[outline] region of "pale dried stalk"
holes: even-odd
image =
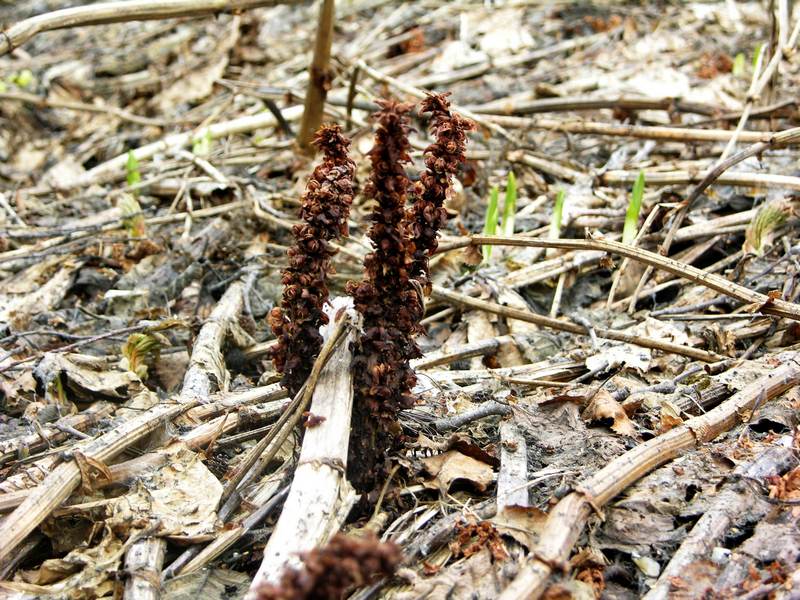
[[[157,468],[165,464],[167,458],[164,453],[153,452],[109,467],[110,480],[100,482],[98,488],[121,484],[144,471]],[[39,486],[35,488],[24,489],[0,494],[0,513],[9,512],[21,504]]]
[[[282,4],[298,4],[301,0],[129,0],[116,2],[106,2],[63,9],[35,16],[15,24],[0,34],[0,57],[23,44],[42,32],[60,29],[132,21],[165,19],[192,16],[201,16],[224,12],[233,12],[260,7]]]
[[[718,183],[726,185],[748,187],[773,187],[800,190],[800,177],[763,173],[737,172],[728,172],[720,174],[715,180]],[[655,186],[676,185],[682,185],[694,183],[703,183],[703,174],[690,171],[679,170],[664,172],[647,172],[647,184]],[[622,170],[611,170],[602,174],[599,178],[602,183],[608,185],[630,184],[635,181],[638,176],[638,172]]]
[[[316,359],[308,380],[291,401],[280,401],[283,405],[282,415],[263,438],[251,448],[232,474],[226,478],[218,514],[221,520],[226,521],[232,516],[239,506],[243,498],[241,491],[255,481],[274,458],[298,422],[310,402],[323,369],[344,337],[349,322],[347,318],[338,321],[333,332],[326,341]],[[247,530],[244,525],[236,530],[229,530],[207,547],[194,546],[189,548],[174,561],[163,575],[165,579],[187,570],[199,568],[222,552]],[[216,420],[220,429],[225,427],[227,415]],[[207,437],[214,434],[214,430],[207,430],[203,435]]]
[[[250,132],[258,129],[277,126],[277,120],[271,112],[265,111],[260,113],[210,125],[198,131],[193,131],[171,134],[160,140],[132,150],[135,157],[139,162],[151,158],[158,153],[164,153],[176,148],[188,146],[199,136],[203,136],[207,131],[211,139],[217,139],[231,135]],[[70,183],[66,189],[82,187],[124,179],[128,153],[117,156],[92,168],[81,177]],[[302,114],[303,106],[292,106],[282,111],[283,117],[288,121],[297,120]]]
[[[76,463],[71,460],[57,466],[45,479],[0,526],[0,561],[5,560],[16,546],[30,533],[77,488],[81,480],[80,472]],[[109,431],[83,448],[83,454],[98,461],[104,462],[114,457],[127,448],[162,426],[163,422],[170,420],[193,406],[167,403],[156,406]]]
[[[97,105],[74,101],[56,100],[47,98],[24,92],[2,92],[0,96],[0,100],[21,102],[41,108],[63,109],[73,111],[107,114],[123,120],[145,126],[155,126],[162,127],[173,123],[165,120],[142,117],[120,108],[109,105]]]
[[[353,397],[351,365],[352,355],[351,346],[356,340],[357,328],[350,328],[343,343],[339,345],[320,375],[314,390],[310,411],[312,418],[323,417],[323,421],[316,426],[306,429],[298,464],[289,494],[280,517],[264,551],[264,557],[250,587],[247,598],[256,598],[258,588],[265,583],[278,583],[281,575],[287,567],[297,567],[300,563],[299,554],[323,543],[338,530],[354,499],[354,493],[345,476],[346,471]],[[345,318],[356,319],[355,314]]]
[[[529,506],[529,499],[527,482],[528,476],[526,441],[515,421],[504,421],[500,424],[501,456],[497,482],[497,513],[508,507],[518,506],[525,507]]]
[[[671,258],[617,242],[604,240],[570,240],[566,239],[554,240],[517,237],[483,236],[472,236],[441,246],[439,251],[449,250],[470,245],[503,245],[542,248],[555,248],[575,250],[599,250],[629,258],[668,272],[743,302],[756,305],[761,312],[800,321],[800,305],[778,299],[772,299],[768,296],[736,284],[716,274],[708,273],[690,265],[679,262]]]
[[[115,404],[103,401],[99,401],[94,403],[86,410],[78,414],[63,417],[51,425],[41,427],[35,432],[6,440],[0,442],[0,466],[14,459],[23,448],[32,454],[69,438],[70,434],[58,426],[65,426],[82,431],[96,424],[101,419],[111,416],[115,409]]]
[[[498,352],[502,347],[517,344],[517,335],[503,335],[492,338],[464,344],[454,348],[450,349],[432,352],[427,354],[423,357],[411,361],[411,366],[416,370],[423,370],[452,363],[457,361],[475,357],[482,356]]]
[[[148,537],[137,541],[127,550],[125,557],[125,569],[129,576],[125,585],[124,598],[140,600],[160,600],[160,583],[159,576],[165,556],[166,544],[163,539],[159,538]]]
[[[790,189],[800,189],[800,178],[794,177],[768,174],[726,173],[727,169],[750,157],[761,153],[766,150],[786,147],[800,141],[800,128],[792,128],[771,135],[766,139],[752,145],[726,160],[720,160],[701,177],[689,175],[689,182],[698,181],[698,185],[694,188],[681,208],[672,220],[665,238],[659,248],[659,253],[666,255],[686,216],[702,193],[714,182],[735,185],[786,187]],[[633,313],[642,289],[652,274],[652,267],[648,267],[640,279],[628,305],[628,312]],[[730,140],[741,139],[743,134],[734,132],[737,137]],[[791,36],[796,42],[797,27]],[[662,179],[669,174],[655,174]],[[648,175],[648,181],[653,181],[652,177]],[[800,26],[800,18],[797,25]]]
[[[319,19],[316,34],[313,58],[309,70],[309,79],[305,98],[303,114],[297,138],[297,144],[301,152],[310,156],[314,155],[315,149],[312,143],[315,134],[322,122],[324,106],[328,88],[331,80],[330,69],[330,60],[335,12],[335,5],[334,0],[322,0],[320,8]]]
[[[694,561],[702,560],[709,556],[715,546],[722,545],[722,539],[736,519],[750,509],[755,499],[740,480],[727,484],[716,494],[703,515],[692,528],[661,573],[655,585],[643,596],[643,600],[669,600],[673,579],[683,575]],[[753,461],[737,466],[733,473],[734,477],[739,476],[763,481],[767,476],[779,474],[791,468],[797,464],[791,436],[784,436],[768,447]]]
[[[524,321],[548,328],[581,335],[591,335],[590,330],[583,326],[570,321],[556,319],[531,312],[477,299],[433,285],[431,296],[436,299],[449,303],[496,314],[504,317]],[[599,328],[591,329],[597,337],[613,340],[684,356],[706,362],[712,362],[722,359],[720,355],[714,353],[660,340],[627,334],[614,330]],[[508,238],[496,238],[489,236],[475,236],[484,239],[484,243],[495,243],[495,240]]]
[[[630,485],[652,470],[700,444],[706,443],[745,420],[757,403],[761,403],[800,383],[800,363],[793,356],[788,362],[744,388],[728,400],[706,414],[693,418],[666,433],[645,442],[615,459],[584,482],[552,508],[541,532],[538,545],[532,550],[520,573],[500,596],[500,600],[536,599],[541,595],[553,570],[566,567],[568,555],[581,533],[589,517]]]

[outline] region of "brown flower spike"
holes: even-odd
[[[408,225],[414,246],[414,262],[411,273],[425,288],[426,293],[430,293],[430,284],[428,262],[438,246],[438,230],[444,226],[449,218],[444,204],[451,186],[453,177],[466,159],[466,133],[474,128],[472,122],[450,112],[449,92],[445,94],[429,94],[421,105],[421,112],[431,113],[430,132],[435,138],[435,142],[428,146],[424,153],[424,159],[427,169],[421,176],[415,190],[416,200],[407,215]]]
[[[273,309],[269,316],[269,323],[278,340],[272,354],[276,369],[283,374],[282,382],[292,396],[298,392],[307,378],[322,345],[322,337],[318,329],[329,320],[322,309],[329,296],[326,279],[331,269],[331,259],[335,252],[329,242],[348,233],[347,221],[353,197],[353,180],[356,167],[348,155],[349,141],[342,135],[338,124],[322,125],[313,142],[324,155],[322,163],[316,167],[309,180],[302,201],[300,215],[304,222],[293,227],[295,243],[288,251],[289,264],[282,276],[283,296],[280,306]]]
[[[374,468],[381,454],[395,445],[398,412],[413,405],[411,390],[417,380],[408,360],[421,355],[413,337],[418,330],[423,308],[419,284],[412,277],[414,247],[406,227],[405,208],[410,182],[405,174],[404,165],[410,162],[407,115],[412,105],[380,100],[381,109],[375,116],[378,126],[374,145],[370,153],[372,173],[365,194],[376,201],[369,233],[374,249],[365,259],[365,279],[360,282],[350,282],[346,290],[354,299],[355,306],[364,317],[364,331],[358,342],[353,362],[354,382],[354,419],[350,447],[350,477],[357,489],[371,487],[377,477]]]
[[[356,589],[373,582],[382,577],[393,575],[401,560],[401,552],[395,544],[379,542],[375,537],[357,538],[337,533],[325,547],[314,549],[303,556],[303,569],[289,569],[284,572],[278,585],[265,585],[259,591],[258,596],[259,600],[340,600]]]

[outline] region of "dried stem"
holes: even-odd
[[[305,97],[304,110],[297,139],[297,145],[302,153],[311,156],[315,153],[313,138],[322,121],[324,104],[331,81],[330,60],[335,14],[335,0],[323,0],[320,7],[319,20],[316,35],[313,58],[309,70],[309,79]]]
[[[678,427],[643,443],[613,460],[585,481],[550,510],[539,540],[519,574],[501,596],[499,600],[509,600],[521,598],[534,599],[540,596],[553,569],[567,566],[565,561],[592,513],[599,510],[618,494],[650,471],[700,444],[707,443],[743,420],[753,409],[756,403],[772,398],[797,384],[800,379],[800,364],[795,360],[790,360],[779,368],[760,378],[708,413],[688,420]]]

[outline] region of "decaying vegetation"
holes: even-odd
[[[59,0],[27,0],[0,6],[0,597],[87,599],[501,598],[762,598],[789,600],[800,591],[800,419],[800,296],[798,254],[800,14],[789,0],[699,3],[469,2],[122,0],[81,4]]]

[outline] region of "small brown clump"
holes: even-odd
[[[327,276],[331,269],[331,259],[336,252],[328,242],[348,233],[347,221],[353,197],[353,183],[355,166],[348,154],[349,140],[342,135],[338,124],[322,125],[316,135],[314,143],[324,156],[322,163],[316,167],[309,180],[302,200],[300,215],[304,222],[293,227],[295,242],[288,250],[289,266],[283,271],[282,282],[284,287],[282,301],[269,315],[269,323],[279,342],[271,353],[276,369],[283,374],[282,382],[292,396],[298,392],[307,378],[322,345],[322,337],[318,329],[329,321],[322,308],[328,299]]]
[[[473,124],[459,115],[451,113],[448,94],[429,94],[420,107],[422,112],[431,113],[430,131],[436,140],[427,147],[424,153],[424,159],[427,169],[421,176],[415,191],[417,199],[406,216],[414,245],[414,262],[412,273],[429,293],[430,287],[428,262],[438,246],[437,234],[440,229],[445,226],[449,217],[444,204],[452,184],[452,179],[466,159],[466,132],[474,128]]]
[[[261,587],[258,592],[258,600],[340,600],[359,587],[372,583],[382,577],[391,576],[401,562],[401,552],[394,543],[381,543],[376,537],[360,538],[337,534],[327,545],[304,554],[302,569],[287,569],[283,574],[278,585],[271,584]]]

